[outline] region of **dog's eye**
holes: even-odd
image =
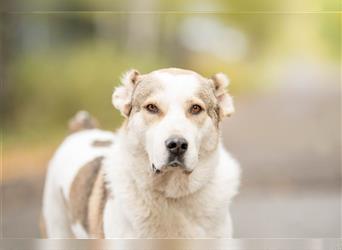
[[[190,109],[190,113],[195,115],[200,113],[203,109],[200,105],[196,104],[195,104],[193,105],[192,105]]]
[[[145,106],[145,109],[151,113],[155,113],[154,114],[159,112],[159,110],[157,106],[153,104],[149,104]]]

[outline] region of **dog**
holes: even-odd
[[[240,179],[240,168],[238,163],[225,149],[220,140],[220,125],[223,118],[231,115],[234,111],[233,100],[226,88],[230,82],[224,73],[218,73],[208,79],[193,71],[176,68],[158,69],[146,74],[141,74],[136,70],[130,70],[121,78],[121,85],[114,90],[111,101],[126,119],[116,133],[97,129],[97,121],[84,111],[78,113],[70,123],[71,132],[58,149],[49,163],[44,190],[42,211],[47,237],[52,238],[205,238],[232,237],[232,223],[229,209],[231,201],[238,191]]]

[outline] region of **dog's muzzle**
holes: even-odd
[[[155,174],[159,174],[163,172],[162,168],[173,167],[181,167],[185,169],[186,171],[186,167],[184,163],[184,156],[188,148],[188,144],[187,140],[182,137],[178,136],[172,136],[165,141],[165,146],[169,154],[166,164],[162,166],[160,170],[156,165],[152,164],[154,163],[151,164],[152,168],[152,170]]]
[[[184,155],[188,148],[188,143],[186,139],[182,137],[178,136],[172,136],[165,141],[165,145],[169,153],[168,161],[167,165],[172,167],[176,167],[179,166],[184,167]]]

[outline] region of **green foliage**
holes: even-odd
[[[254,2],[228,1],[216,1],[216,7],[222,6],[222,12],[199,13],[191,12],[128,15],[111,13],[68,13],[33,15],[28,14],[7,16],[11,24],[6,26],[11,38],[8,46],[14,55],[7,59],[6,92],[2,101],[2,118],[1,127],[5,129],[6,138],[17,140],[44,140],[48,137],[57,137],[66,132],[67,122],[78,110],[87,110],[97,118],[104,129],[114,129],[120,124],[122,119],[111,103],[112,90],[118,84],[121,74],[131,68],[136,68],[143,73],[163,67],[178,67],[191,69],[208,76],[220,71],[228,74],[231,81],[230,91],[235,96],[242,92],[251,92],[276,84],[274,75],[290,74],[284,66],[286,61],[296,60],[297,56],[322,64],[329,63],[338,64],[340,53],[340,13],[298,13],[282,14],[253,12],[253,10],[275,10],[282,9],[278,3],[269,4],[265,1],[259,1],[257,6]],[[237,61],[231,61],[205,51],[200,52],[187,49],[180,44],[179,31],[184,21],[193,15],[207,17],[218,22],[226,27],[232,27],[245,35],[248,43],[245,57],[241,58]],[[175,10],[183,3],[178,0],[173,2],[161,1],[158,6],[162,9]],[[335,0],[328,0],[325,5],[318,1],[314,1],[312,7],[323,7],[328,10],[334,6]],[[296,10],[297,6],[295,0],[283,4],[290,10]],[[92,7],[92,3],[88,1],[84,4],[74,0],[75,6]],[[188,10],[192,8],[193,1],[190,1]],[[202,34],[200,26],[197,31]]]
[[[10,130],[23,131],[23,134],[33,130],[37,133],[42,133],[55,129],[65,130],[67,121],[71,117],[79,110],[87,110],[97,117],[104,128],[113,129],[119,125],[121,118],[119,114],[113,107],[111,103],[111,95],[114,87],[118,84],[121,74],[129,68],[137,68],[142,71],[148,71],[163,66],[163,63],[155,58],[145,58],[127,54],[123,55],[113,49],[112,44],[84,43],[76,46],[61,48],[40,53],[30,54],[20,57],[10,65],[9,76],[13,96],[11,100],[12,114],[5,124],[5,128],[10,128]]]

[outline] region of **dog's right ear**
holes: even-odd
[[[112,97],[112,102],[115,108],[117,108],[121,113],[124,117],[128,117],[130,113],[132,106],[131,102],[133,91],[138,81],[140,74],[137,70],[133,69],[126,72],[121,79],[121,85],[114,90]]]
[[[228,87],[229,83],[229,79],[225,74],[221,73],[216,73],[218,74],[213,75],[210,80],[213,85],[216,98],[217,98],[220,110],[219,114],[221,118],[226,117],[224,116],[229,116],[234,113],[234,110],[233,99],[226,89]]]

